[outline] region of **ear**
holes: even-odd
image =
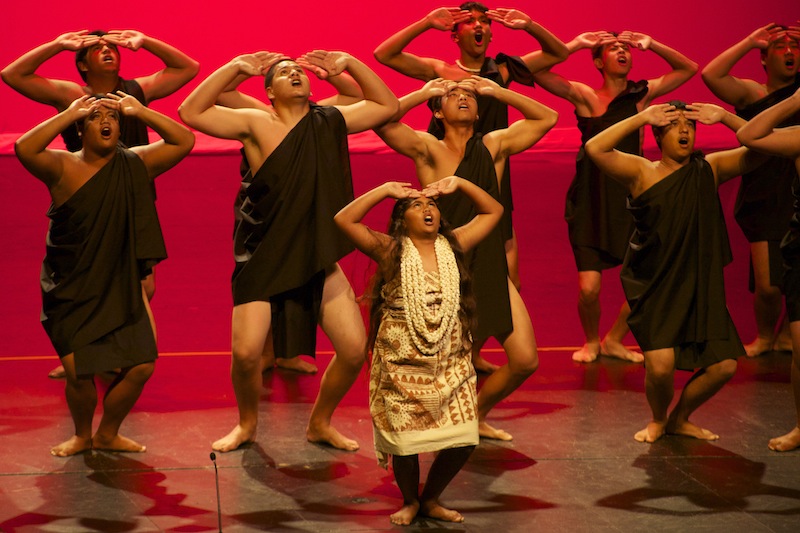
[[[595,58],[593,61],[596,68],[602,70],[603,66],[604,66],[604,62],[602,58]]]
[[[271,102],[274,98],[274,94],[272,90],[271,86],[266,88],[267,96],[267,97]]]
[[[434,114],[433,116],[438,119],[443,119],[443,113],[439,110],[437,110]]]
[[[87,72],[88,70],[88,68],[85,62],[83,61],[79,61],[77,64],[79,71],[83,72]]]

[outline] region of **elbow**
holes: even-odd
[[[186,68],[187,76],[187,82],[194,78],[199,73],[200,67],[200,63],[194,59],[190,59]]]
[[[383,50],[381,46],[378,46],[373,52],[373,57],[380,63],[384,65],[388,65],[389,57],[387,53]]]
[[[547,114],[546,121],[547,129],[548,131],[554,127],[558,123],[559,114],[555,110],[549,109],[548,116]]]
[[[190,109],[190,106],[187,106],[185,102],[178,107],[178,115],[183,122],[187,125],[193,127],[192,120],[194,117],[194,115]]]
[[[699,67],[698,63],[690,60],[689,59],[688,64],[686,69],[688,73],[689,71],[690,77],[691,77],[695,75],[699,71]]]

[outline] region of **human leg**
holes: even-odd
[[[757,330],[757,338],[744,347],[749,358],[771,350],[775,339],[775,330],[780,316],[782,299],[780,288],[771,284],[769,262],[769,246],[767,241],[750,243],[751,258],[754,276],[755,288],[753,304]]]
[[[585,342],[582,348],[573,353],[572,359],[577,362],[590,362],[595,361],[600,352],[599,324],[601,311],[599,300],[602,276],[600,271],[578,271],[578,277],[579,287],[578,312],[585,338]]]
[[[396,481],[403,497],[403,504],[401,508],[390,516],[391,523],[398,525],[409,525],[416,516],[420,508],[420,504],[418,492],[419,488],[420,471],[418,455],[411,455],[407,456],[392,456],[392,467]]]
[[[513,392],[538,368],[538,355],[533,327],[525,304],[514,286],[509,279],[509,293],[514,331],[501,341],[509,361],[489,376],[483,384],[478,394],[479,431],[482,437],[504,440],[511,440],[512,436],[506,432],[492,427],[486,421],[487,414],[494,406]]]
[[[792,338],[793,348],[792,353],[791,376],[791,380],[796,416],[796,425],[791,431],[784,435],[774,438],[769,441],[769,448],[774,451],[789,451],[800,447],[800,321],[791,321],[789,327]]]
[[[728,359],[716,363],[696,372],[685,386],[677,404],[670,414],[666,429],[667,433],[693,437],[705,440],[718,440],[719,436],[690,422],[689,418],[692,413],[721,389],[734,375],[737,367],[737,361],[733,359]]]
[[[98,449],[129,452],[142,452],[146,450],[145,446],[119,434],[119,428],[140,396],[144,386],[151,376],[154,370],[155,362],[150,362],[123,369],[110,386],[103,401],[103,415],[97,430],[92,438],[93,448]]]
[[[668,410],[674,395],[673,385],[674,381],[675,359],[674,348],[644,351],[644,357],[646,374],[645,379],[645,393],[652,415],[651,422],[642,430],[636,433],[634,437],[636,441],[651,443],[656,441],[664,435],[668,419]]]
[[[519,257],[518,242],[515,231],[512,227],[512,233],[511,238],[505,241],[505,251],[509,276],[513,284],[517,288],[518,292],[521,288],[521,283],[519,273]]]
[[[496,371],[500,366],[489,361],[481,355],[481,350],[487,339],[481,339],[473,341],[472,350],[472,362],[476,372],[490,374]]]
[[[318,395],[312,410],[307,430],[307,438],[310,442],[325,443],[337,448],[350,451],[357,450],[359,446],[357,442],[342,435],[330,424],[334,410],[355,381],[366,359],[366,334],[363,322],[352,288],[340,267],[337,263],[327,271],[320,309],[320,323],[323,330],[330,339],[335,353],[322,378]]]
[[[626,348],[623,343],[624,338],[630,330],[627,324],[627,319],[631,312],[629,304],[624,302],[614,323],[609,331],[605,336],[600,345],[600,352],[604,355],[632,362],[639,363],[643,362],[644,358],[642,354],[638,352],[632,351]]]
[[[271,307],[269,302],[257,301],[238,305],[233,308],[232,323],[232,345],[231,378],[237,402],[239,417],[239,423],[230,433],[212,444],[214,450],[225,452],[233,450],[246,443],[252,442],[255,438],[258,420],[258,404],[261,386],[261,356],[271,320]]]
[[[74,354],[70,354],[62,358],[62,362],[65,369],[66,377],[65,394],[68,407],[74,423],[75,433],[70,439],[53,447],[50,451],[51,455],[62,457],[70,456],[91,449],[92,445],[92,422],[97,403],[97,394],[93,376],[89,375],[78,376],[75,369]]]
[[[456,511],[442,506],[439,499],[444,490],[464,465],[476,446],[466,446],[464,447],[445,449],[438,452],[430,470],[420,497],[420,507],[419,512],[424,515],[435,519],[452,522],[464,522],[464,517]]]
[[[304,360],[300,356],[289,358],[276,357],[274,352],[272,327],[269,329],[262,353],[262,372],[267,372],[277,366],[279,368],[305,374],[315,374],[318,370],[317,365]]]

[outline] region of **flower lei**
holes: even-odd
[[[406,320],[412,340],[419,351],[424,354],[431,355],[438,353],[448,344],[453,327],[458,320],[458,313],[460,306],[460,275],[453,250],[445,237],[438,235],[435,244],[435,251],[439,272],[442,302],[438,309],[432,310],[430,304],[435,297],[426,292],[425,274],[420,255],[416,247],[408,237],[403,237],[403,247],[401,259],[401,290],[405,305]]]

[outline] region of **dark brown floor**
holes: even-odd
[[[766,439],[786,431],[793,425],[788,377],[789,354],[775,354],[741,362],[736,378],[696,415],[697,422],[723,435],[715,444],[670,436],[653,445],[638,444],[631,437],[648,420],[641,367],[607,359],[588,365],[573,364],[566,352],[542,350],[540,371],[492,413],[491,422],[514,433],[513,443],[482,441],[468,464],[445,493],[444,501],[465,514],[464,525],[419,520],[405,531],[709,531],[744,532],[797,531],[800,520],[800,454],[769,452]],[[217,530],[214,470],[208,444],[231,429],[236,415],[227,372],[226,356],[163,356],[143,396],[124,426],[127,434],[147,444],[146,454],[90,453],[62,460],[48,455],[49,446],[69,437],[71,429],[63,397],[63,383],[44,378],[52,359],[0,360],[0,436],[4,458],[0,471],[0,530],[8,532],[69,531],[133,532],[146,531],[198,532]],[[265,375],[258,443],[239,451],[217,455],[223,531],[375,531],[395,529],[386,517],[399,506],[399,493],[390,474],[377,467],[371,445],[371,426],[366,404],[366,377],[361,377],[334,418],[339,428],[361,441],[362,449],[350,454],[306,443],[303,430],[320,378],[277,371]],[[675,387],[681,387],[688,375],[682,372]]]

